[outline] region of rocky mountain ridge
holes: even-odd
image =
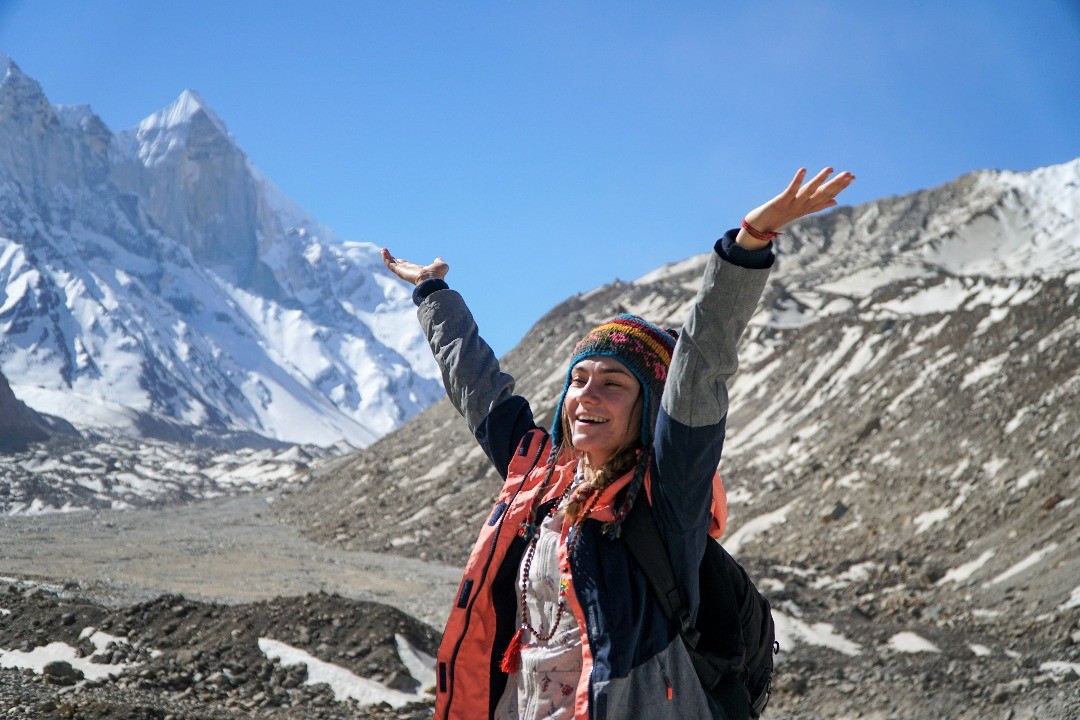
[[[5,57],[0,60],[0,367],[21,400],[37,410],[67,418],[79,427],[168,439],[187,439],[226,445],[298,443],[366,445],[425,407],[438,396],[437,372],[414,325],[400,321],[413,312],[407,287],[383,269],[376,246],[344,241],[286,197],[255,167],[210,108],[192,90],[133,129],[114,134],[87,106],[52,106],[36,82]]]
[[[25,450],[30,444],[44,441],[57,434],[77,435],[77,431],[68,423],[58,418],[44,416],[34,411],[16,398],[6,378],[0,372],[0,451],[9,451]]]

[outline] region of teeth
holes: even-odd
[[[578,420],[586,422],[593,422],[598,423],[607,422],[606,418],[601,418],[593,416],[579,416]]]

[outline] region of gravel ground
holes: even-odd
[[[163,594],[176,594],[199,600],[238,603],[323,591],[358,600],[373,600],[391,605],[440,629],[445,622],[462,571],[458,566],[319,545],[301,537],[296,528],[278,521],[266,511],[275,493],[251,493],[153,510],[90,511],[29,516],[0,516],[0,575],[33,580],[71,590],[109,606],[148,600]]]

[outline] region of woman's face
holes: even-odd
[[[564,401],[564,409],[573,446],[587,455],[592,466],[599,468],[619,450],[634,440],[640,432],[642,405],[637,402],[641,392],[640,383],[624,364],[612,358],[597,357],[583,360],[576,364],[571,372],[571,379]]]

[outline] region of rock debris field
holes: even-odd
[[[328,718],[430,718],[433,656],[460,570],[450,566],[370,553],[320,548],[264,512],[274,494],[258,492],[161,508],[107,510],[0,517],[0,717],[61,718]]]
[[[57,595],[31,583],[0,583],[0,602],[5,616],[0,624],[0,646],[17,649],[0,652],[0,665],[21,664],[23,668],[0,668],[0,705],[8,716],[87,718],[269,718],[421,718],[430,716],[429,692],[434,680],[428,664],[437,647],[438,634],[433,628],[387,606],[323,593],[237,605],[198,602],[171,595],[113,610],[88,601]]]

